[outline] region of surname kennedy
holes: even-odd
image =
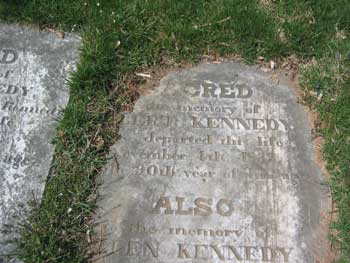
[[[125,118],[125,125],[128,126],[151,127],[158,127],[165,128],[176,127],[200,129],[224,129],[253,131],[256,130],[273,130],[288,131],[290,128],[287,121],[282,119],[262,118],[249,118],[225,116],[206,116],[186,115],[174,116],[158,114],[150,115],[131,114]]]

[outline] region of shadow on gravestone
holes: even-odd
[[[69,100],[69,92],[66,82],[70,72],[74,69],[79,57],[79,50],[80,40],[77,36],[67,35],[62,38],[55,34],[22,27],[16,25],[0,24],[0,165],[0,256],[0,262],[17,262],[17,259],[10,259],[4,256],[10,254],[14,248],[11,241],[17,237],[16,224],[25,217],[28,202],[34,199],[40,201],[49,171],[54,148],[50,142],[54,135],[58,119],[62,117],[62,111]]]
[[[132,113],[126,114],[120,129],[121,138],[111,149],[112,160],[106,167],[99,192],[98,211],[96,215],[96,231],[100,236],[96,244],[98,253],[92,260],[96,263],[159,263],[277,262],[304,263],[322,262],[327,252],[320,244],[320,239],[327,243],[320,214],[328,211],[327,187],[322,186],[322,174],[314,159],[310,128],[306,114],[289,87],[275,84],[264,74],[251,67],[232,62],[218,65],[204,64],[194,68],[170,74],[162,80],[160,86],[150,94],[140,98]]]

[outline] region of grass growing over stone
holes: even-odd
[[[232,55],[239,54],[246,62],[254,63],[260,55],[267,61],[273,60],[280,64],[284,59],[294,55],[300,61],[309,62],[302,72],[302,86],[308,95],[305,100],[320,113],[320,120],[324,123],[319,130],[326,142],[323,150],[331,177],[332,192],[338,209],[338,220],[333,226],[338,235],[332,239],[341,249],[343,256],[339,262],[350,262],[350,76],[349,72],[350,56],[350,6],[348,0],[283,0],[279,1],[263,0],[208,0],[204,1],[172,0],[99,0],[1,0],[0,5],[0,17],[6,21],[37,24],[42,28],[79,32],[82,37],[81,61],[76,72],[70,80],[70,100],[54,140],[56,151],[51,173],[41,205],[36,205],[30,220],[23,226],[21,239],[17,241],[19,257],[26,262],[85,262],[87,242],[91,227],[88,220],[94,208],[96,177],[105,162],[109,147],[117,140],[118,124],[121,119],[121,111],[128,107],[137,96],[136,86],[143,80],[132,74],[152,65],[168,66],[183,62],[197,62],[204,56]]]
[[[338,262],[350,262],[350,41],[345,41],[341,43],[337,42],[330,42],[328,48],[320,59],[313,62],[310,66],[305,69],[303,73],[302,85],[307,93],[306,101],[319,111],[320,126],[318,129],[319,135],[325,139],[325,143],[323,147],[323,154],[326,161],[327,159],[327,168],[331,176],[330,184],[337,211],[337,221],[332,225],[333,233],[337,235],[332,235],[331,239],[339,246],[343,253],[342,259]]]

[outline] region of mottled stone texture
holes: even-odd
[[[94,261],[101,263],[167,263],[272,262],[313,263],[320,255],[317,246],[321,224],[320,213],[327,210],[325,191],[321,186],[322,174],[314,161],[309,124],[305,113],[293,93],[287,86],[274,84],[267,76],[252,68],[231,62],[218,65],[207,64],[170,74],[162,80],[158,88],[138,101],[133,112],[125,115],[120,132],[121,138],[111,151],[112,158],[103,174],[98,205],[100,209],[96,215],[97,231],[102,236],[98,246],[102,249]]]
[[[54,149],[50,142],[54,135],[57,121],[62,115],[62,110],[68,102],[69,95],[66,83],[69,73],[77,62],[79,54],[78,50],[80,40],[73,36],[67,36],[63,39],[52,33],[42,32],[13,25],[0,24],[0,164],[0,255],[9,254],[14,246],[7,242],[16,236],[16,224],[25,217],[27,204],[31,200],[40,201],[48,174]],[[10,262],[10,260],[0,257],[0,262]]]

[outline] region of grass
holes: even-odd
[[[331,177],[332,190],[339,214],[333,228],[338,234],[331,239],[340,247],[343,256],[339,262],[350,262],[350,117],[350,76],[349,72],[350,50],[350,6],[348,0],[282,0],[278,1],[266,0],[202,0],[127,0],[73,0],[1,0],[0,5],[0,18],[9,22],[32,23],[44,28],[78,32],[82,35],[81,61],[76,72],[70,80],[70,100],[58,129],[55,140],[56,150],[50,178],[47,184],[42,203],[36,205],[28,223],[23,225],[22,238],[18,240],[18,256],[26,262],[84,262],[86,258],[85,236],[92,231],[88,221],[94,207],[95,179],[106,160],[109,147],[115,142],[122,110],[129,106],[137,96],[135,89],[142,80],[131,73],[153,65],[165,65],[183,62],[197,62],[205,55],[240,55],[246,62],[253,63],[259,56],[279,62],[292,55],[298,56],[299,61],[309,62],[302,72],[302,86],[308,95],[305,100],[320,113],[320,120],[324,123],[318,131],[325,139],[324,154]]]
[[[324,157],[328,162],[327,168],[331,176],[331,187],[334,200],[338,210],[338,219],[332,226],[333,231],[332,240],[339,245],[343,253],[342,259],[338,262],[349,262],[350,258],[350,142],[350,41],[339,42],[330,42],[322,58],[312,64],[304,70],[302,84],[308,94],[306,98],[308,103],[318,110],[321,124],[318,130],[319,134],[325,138],[325,144],[323,148]]]

